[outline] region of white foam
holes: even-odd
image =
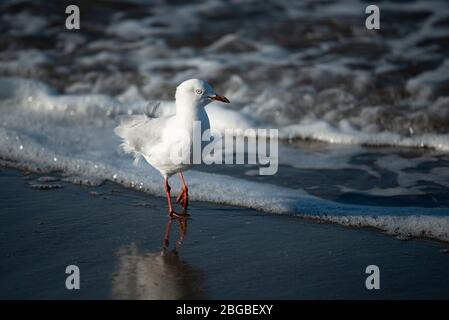
[[[9,25],[9,28],[4,29],[6,32],[13,35],[32,35],[41,33],[48,25],[48,21],[43,17],[36,15],[31,14],[27,12],[20,12],[15,14],[3,14],[0,18],[2,21]]]
[[[287,7],[279,2],[279,8],[287,11],[279,16],[270,9],[271,5],[259,7],[273,15],[273,31],[261,28],[256,15],[251,15],[248,20],[255,18],[255,25],[242,25],[243,30],[220,28],[233,20],[219,19],[218,25],[207,32],[200,29],[218,12],[224,17],[240,8],[246,9],[247,3],[218,1],[175,6],[165,3],[150,8],[137,1],[138,10],[124,10],[111,16],[108,22],[92,19],[90,29],[77,33],[61,31],[53,13],[37,12],[31,7],[25,5],[22,12],[16,13],[13,2],[5,4],[5,14],[0,17],[6,33],[17,38],[17,45],[8,45],[0,54],[0,73],[27,76],[52,81],[63,78],[64,92],[69,93],[115,93],[126,90],[129,83],[136,84],[142,97],[168,99],[173,87],[187,78],[197,77],[209,80],[215,79],[232,101],[236,110],[241,107],[248,112],[244,122],[256,123],[266,127],[282,127],[282,137],[314,139],[334,143],[427,147],[447,151],[447,130],[440,120],[444,107],[433,110],[429,107],[442,95],[447,78],[447,61],[438,67],[432,64],[444,60],[444,39],[448,36],[447,24],[441,23],[448,15],[448,7],[444,1],[415,1],[409,4],[397,3],[383,3],[384,10],[405,15],[404,24],[393,24],[389,34],[374,34],[367,31],[362,24],[353,29],[349,21],[360,13],[364,6],[355,0],[338,3],[319,2],[313,5],[298,3]],[[290,42],[279,24],[290,21],[303,20],[304,26],[292,28],[292,32],[312,31],[301,34]],[[384,77],[390,78],[398,76],[405,81],[388,87],[387,91],[375,89]],[[43,44],[31,49],[23,49],[24,36],[41,36]],[[341,30],[336,33],[329,29],[327,19],[331,15],[341,22]],[[378,57],[365,56],[362,46],[379,49]],[[340,119],[346,119],[353,129],[348,131],[339,124]],[[205,35],[196,37],[191,46],[187,40],[192,33]],[[41,39],[32,37],[27,43],[32,46]],[[133,112],[143,108],[141,103],[132,107]],[[418,14],[416,26],[413,17],[406,16]],[[73,59],[66,61],[67,54],[73,54]],[[370,105],[385,100],[385,105]],[[86,36],[95,29],[94,37]],[[408,130],[417,133],[409,137]],[[400,113],[390,108],[401,108]],[[222,34],[223,29],[233,33]],[[217,37],[208,38],[209,32]],[[413,109],[419,103],[420,109]]]
[[[108,180],[156,195],[163,196],[162,177],[148,165],[133,166],[130,158],[118,153],[119,139],[112,133],[115,126],[115,115],[132,111],[142,111],[145,107],[138,102],[130,102],[129,106],[122,103],[121,99],[130,99],[138,96],[138,92],[132,89],[118,99],[103,95],[57,95],[48,87],[39,82],[15,78],[0,78],[0,111],[2,115],[0,123],[0,156],[2,163],[38,171],[60,170],[66,176],[65,180],[77,183],[97,184],[103,180]],[[403,208],[372,207],[341,204],[313,197],[304,191],[267,184],[252,182],[219,174],[206,173],[193,170],[185,173],[189,182],[191,199],[246,207],[266,212],[282,214],[292,214],[355,226],[373,226],[391,233],[427,237],[448,241],[449,213],[447,209]],[[226,126],[249,126],[253,124],[250,120],[234,111],[211,105],[210,110],[212,122],[226,124]],[[162,113],[171,113],[171,103],[164,103],[160,109]],[[175,193],[181,188],[176,178],[172,183]],[[316,127],[315,132],[322,132],[326,125]],[[313,127],[309,127],[310,132],[314,132]]]
[[[449,59],[446,59],[439,67],[435,69],[430,71],[424,72],[415,77],[408,80],[407,82],[406,89],[412,94],[419,99],[427,101],[435,92],[435,87],[442,83],[447,83],[449,80]]]
[[[46,55],[42,52],[34,49],[28,50],[22,50],[17,52],[10,60],[6,61],[0,61],[0,72],[5,74],[28,75],[34,73],[36,73],[39,67],[49,62],[50,61]]]
[[[330,143],[368,145],[373,146],[397,146],[419,148],[430,148],[443,151],[449,151],[449,134],[422,134],[409,137],[405,137],[399,134],[386,131],[382,132],[371,132],[369,133],[354,129],[347,121],[342,120],[337,128],[324,121],[318,120],[311,123],[303,124],[291,125],[280,129],[279,137],[286,139],[298,138],[307,139],[313,139]]]
[[[119,37],[127,39],[132,39],[147,36],[151,33],[150,32],[145,22],[147,20],[137,20],[132,19],[116,22],[108,27],[107,32],[113,35],[119,36]]]
[[[378,215],[376,216],[326,216],[322,217],[318,216],[304,216],[312,219],[341,224],[342,225],[353,227],[370,227],[382,230],[388,234],[396,236],[400,239],[411,237],[426,238],[432,238],[447,242],[449,241],[449,221],[448,217],[428,216],[419,215],[405,216],[394,216]]]

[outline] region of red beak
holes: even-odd
[[[212,100],[220,101],[226,103],[230,103],[230,102],[226,97],[219,95],[215,94],[217,95],[211,96],[208,97]]]

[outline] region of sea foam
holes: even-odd
[[[148,104],[138,100],[132,102],[128,94],[128,103],[121,102],[119,98],[96,94],[72,95],[58,95],[49,87],[39,82],[17,78],[0,78],[0,108],[2,115],[0,123],[0,156],[3,164],[41,172],[62,171],[66,181],[77,183],[95,184],[108,180],[155,195],[164,196],[160,174],[147,165],[133,166],[131,159],[118,152],[119,139],[113,134],[117,116],[122,114],[139,113],[170,114],[173,110],[173,103]],[[186,173],[189,182],[191,199],[251,208],[269,213],[294,215],[358,227],[375,227],[398,236],[420,236],[449,241],[449,212],[446,208],[380,207],[342,204],[312,196],[303,190],[250,181],[217,173],[209,173],[192,170]],[[224,109],[212,104],[209,109],[212,126],[249,128],[259,122],[236,111]],[[324,124],[309,125],[307,130],[290,127],[280,128],[285,135],[296,129],[296,135],[315,134],[317,139],[331,129]],[[173,185],[175,193],[181,186],[174,178]],[[368,139],[368,135],[353,141],[349,143],[363,143],[363,139]],[[343,134],[342,139],[357,139]]]

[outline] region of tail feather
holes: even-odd
[[[145,115],[133,115],[129,116],[122,116],[120,119],[120,124],[113,131],[122,139],[122,143],[120,145],[120,149],[127,154],[132,154],[134,158],[134,165],[137,165],[142,156],[141,151],[140,153],[141,148],[139,140],[132,136],[133,129],[142,124],[149,118]]]
[[[142,154],[138,151],[136,151],[133,147],[129,145],[128,141],[126,141],[124,140],[119,146],[119,152],[123,152],[127,154],[132,154],[134,158],[133,164],[136,166],[137,166],[139,162],[142,157]]]

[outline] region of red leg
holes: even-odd
[[[173,218],[174,217],[180,217],[186,215],[184,214],[180,214],[175,212],[173,209],[171,201],[171,197],[170,193],[171,187],[169,186],[168,179],[169,178],[165,177],[165,191],[167,196],[168,204],[169,217]]]
[[[181,204],[183,207],[184,211],[187,211],[188,205],[188,189],[185,182],[182,172],[180,172],[179,175],[180,175],[180,179],[182,183],[182,188],[181,192],[178,196],[176,202],[177,203]]]

